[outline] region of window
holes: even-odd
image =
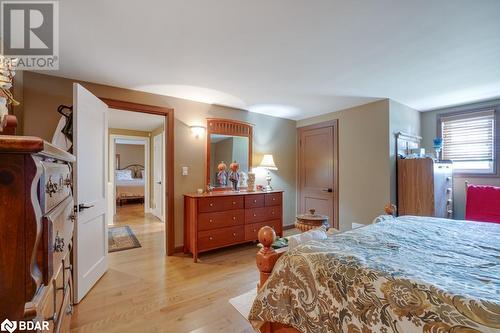
[[[441,127],[441,136],[443,140],[442,158],[446,160],[452,160],[454,163],[454,170],[459,173],[476,174],[491,174],[495,173],[495,162],[496,158],[495,153],[495,110],[488,110],[484,111],[466,112],[449,115],[443,115],[440,117]]]

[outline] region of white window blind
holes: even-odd
[[[494,149],[495,117],[494,110],[490,110],[459,115],[445,116],[441,117],[442,134],[443,142],[443,159],[447,159],[456,162],[492,162],[495,158],[494,154],[495,148]]]

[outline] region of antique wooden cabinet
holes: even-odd
[[[397,165],[398,181],[398,215],[405,215],[429,216],[447,218],[453,218],[453,167],[451,161],[441,161],[437,162],[430,158],[420,158],[416,159],[398,159]]]
[[[0,135],[0,320],[32,321],[37,323],[48,322],[50,332],[69,331],[69,327],[72,310],[72,275],[71,256],[73,225],[75,219],[72,192],[71,163],[75,161],[74,156],[57,148],[38,138],[30,137]]]
[[[267,225],[273,227],[278,235],[282,235],[283,213],[283,191],[259,192],[247,192],[216,191],[205,194],[184,194],[184,252],[193,254],[194,261],[197,261],[199,253],[244,242],[254,241],[258,239],[257,234],[260,228]]]

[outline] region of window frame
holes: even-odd
[[[473,116],[473,114],[491,110],[494,110],[494,131],[493,135],[494,139],[494,149],[493,172],[464,172],[454,171],[454,176],[469,178],[491,178],[500,177],[500,115],[499,117],[500,109],[500,104],[496,104],[488,107],[473,107],[456,111],[452,111],[440,113],[437,116],[437,137],[442,137],[442,123],[443,119],[452,116],[465,116],[469,115]]]

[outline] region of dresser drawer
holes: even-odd
[[[273,228],[277,234],[281,235],[281,229],[282,231],[281,223],[281,219],[277,220],[256,223],[250,224],[245,225],[245,240],[248,241],[253,241],[258,239],[258,233],[260,229],[261,228],[265,226],[269,226]]]
[[[198,219],[198,229],[199,231],[215,229],[225,227],[229,227],[244,224],[244,217],[245,219],[244,209],[238,210],[233,210],[221,212],[205,213],[200,213]]]
[[[60,203],[66,198],[71,195],[72,178],[70,166],[67,164],[56,163],[52,162],[42,161],[41,164],[43,168],[43,172],[40,178],[40,205],[42,210],[42,214],[46,214]]]
[[[73,197],[68,197],[58,206],[43,218],[43,235],[46,258],[47,265],[47,269],[44,275],[44,282],[48,282],[52,274],[56,273],[64,257],[68,254],[72,239],[73,229],[73,222],[72,218],[73,214]]]
[[[222,211],[238,209],[244,209],[244,196],[229,196],[227,197],[220,197],[200,198],[198,202],[198,210],[200,213]]]
[[[253,195],[247,195],[245,198],[245,208],[253,208],[264,207],[265,203],[265,194],[257,194]]]
[[[237,227],[230,227],[211,230],[203,231],[198,232],[198,251],[202,251],[216,248],[244,241],[244,226],[239,226]]]
[[[265,194],[265,206],[275,206],[282,205],[282,193],[268,193],[270,194]]]
[[[281,206],[270,206],[272,207],[254,208],[245,210],[245,223],[248,224],[258,222],[280,218],[282,217],[282,210]]]

